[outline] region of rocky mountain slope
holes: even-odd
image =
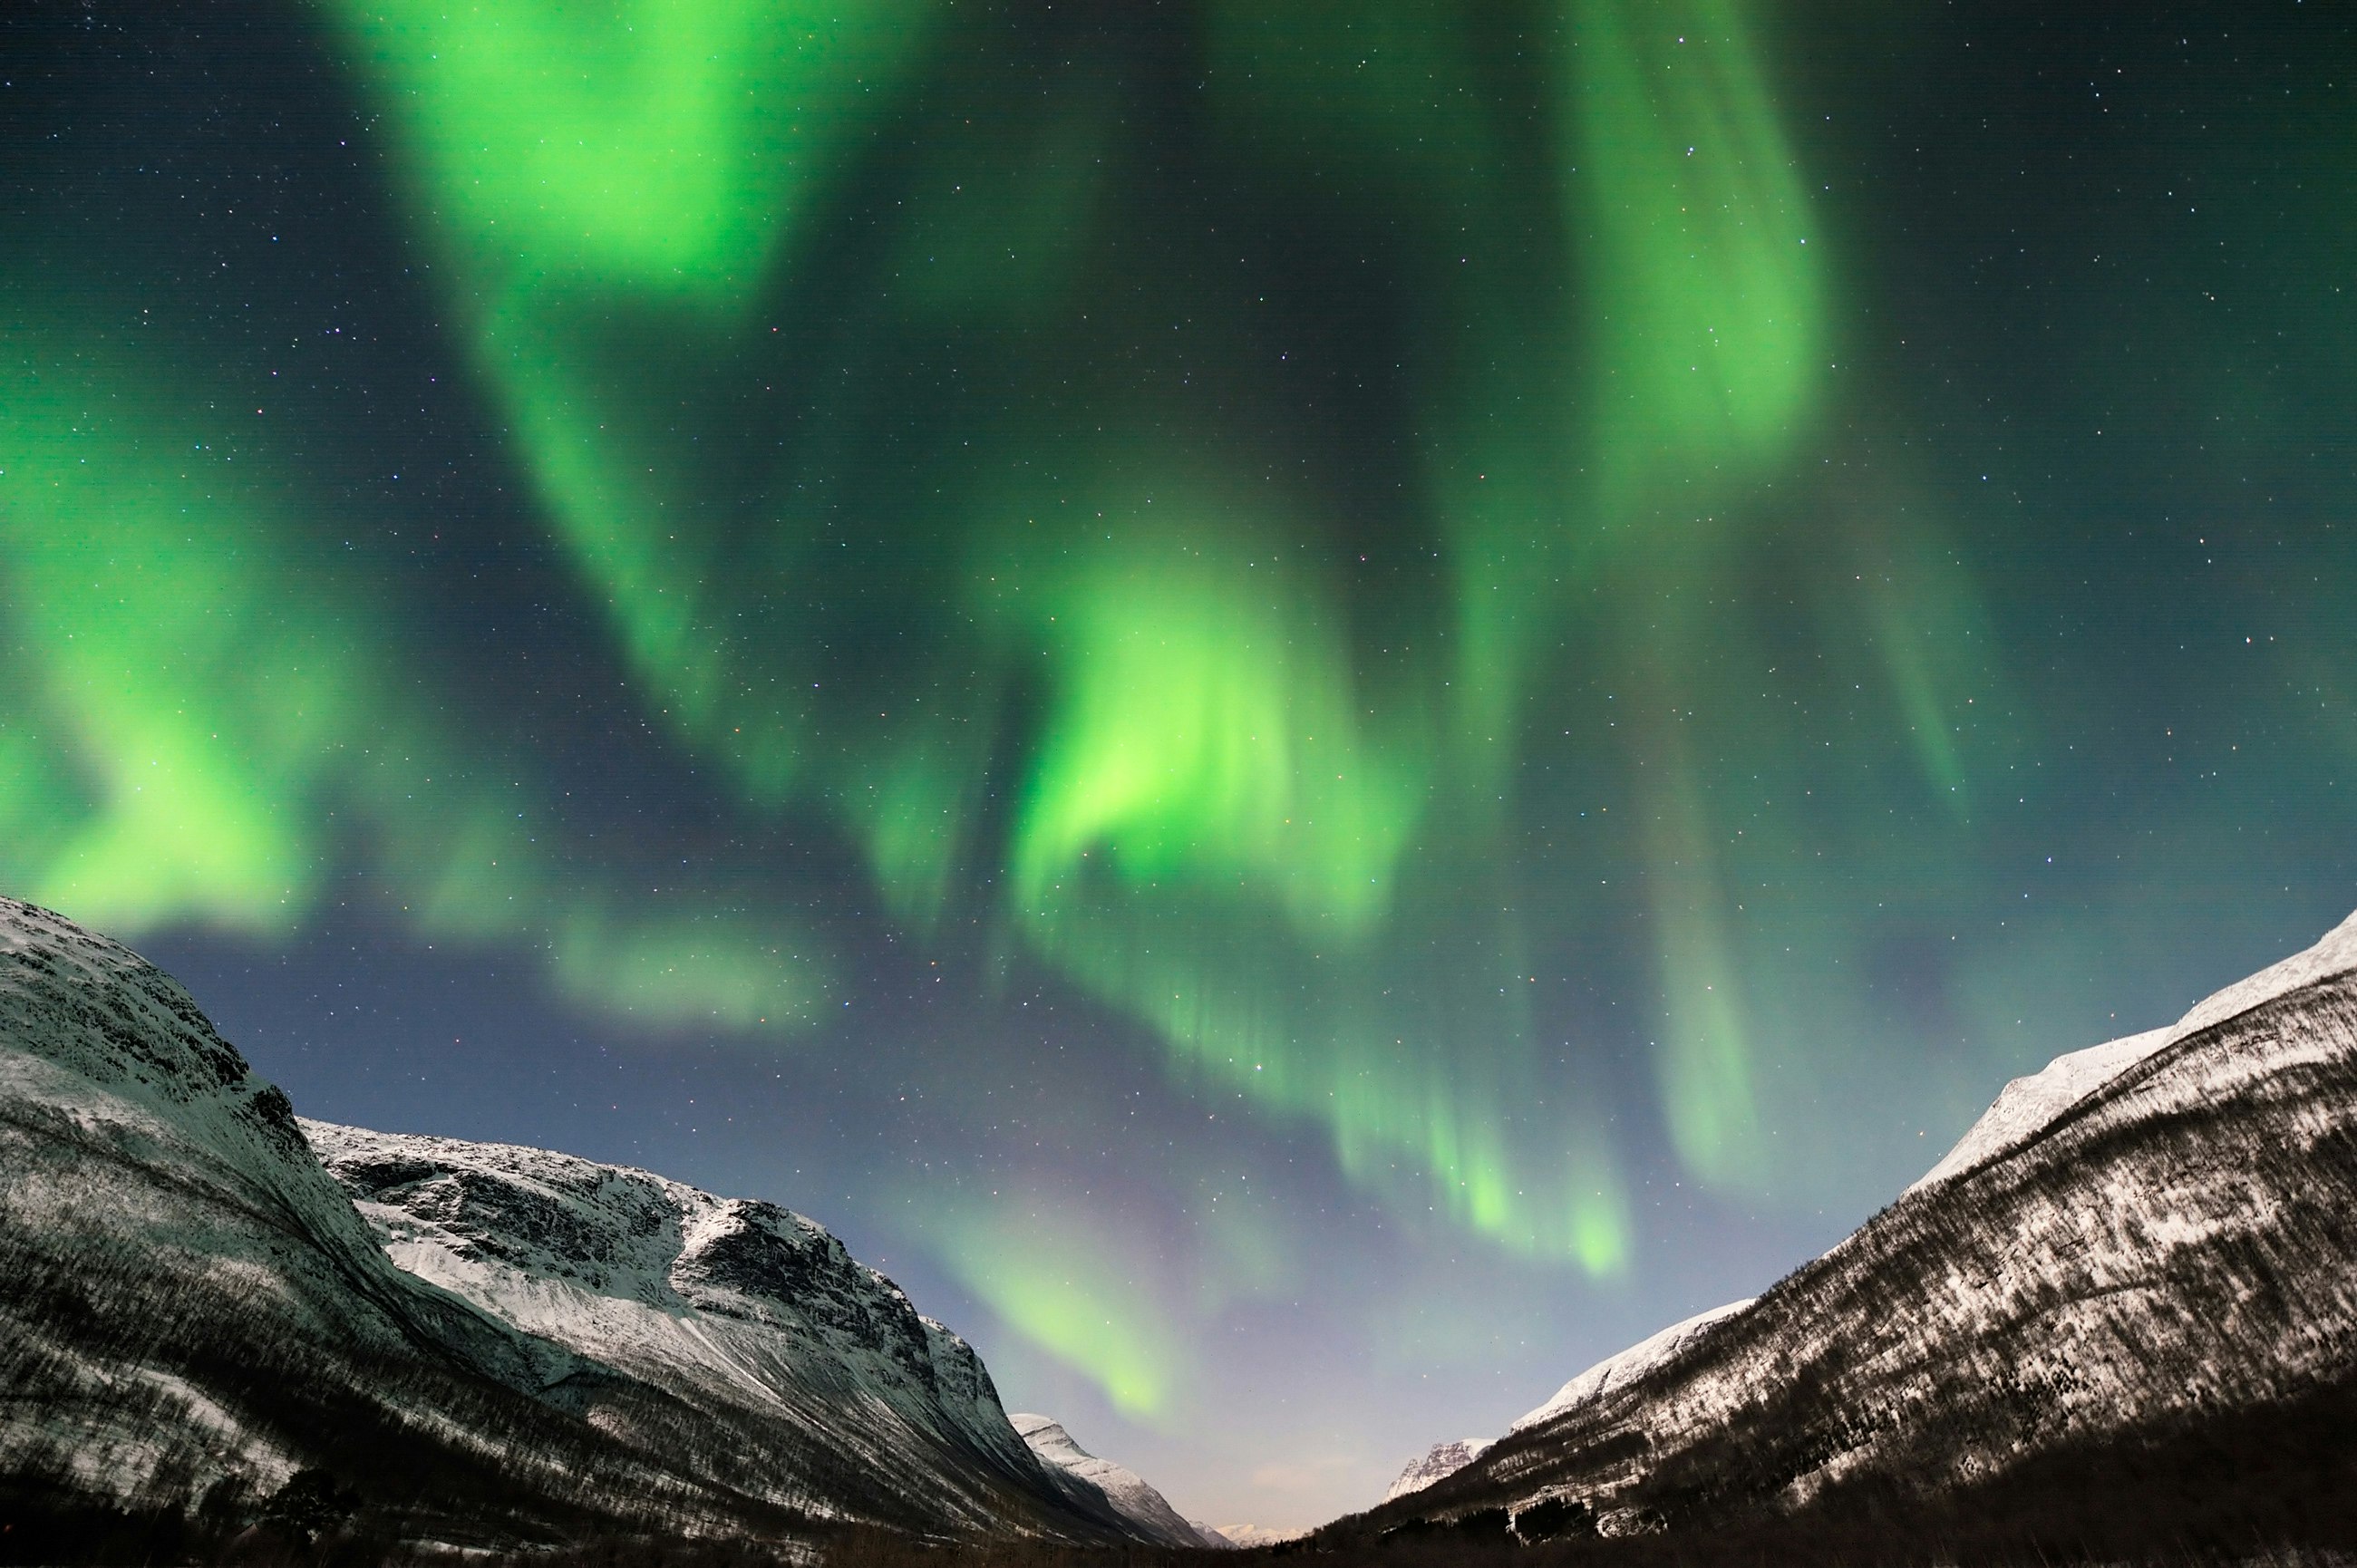
[[[2014,1085],[1931,1175],[1838,1246],[1759,1297],[1676,1326],[1584,1374],[1482,1455],[1445,1479],[1339,1530],[1507,1530],[1521,1537],[1724,1530],[1776,1519],[1949,1517],[1980,1530],[2008,1509],[2021,1520],[2048,1506],[2160,1515],[2227,1506],[2278,1519],[2357,1477],[2357,917],[2311,949],[2201,1004],[2176,1026],[2072,1056]]]
[[[1142,1539],[1175,1546],[1223,1548],[1230,1544],[1222,1537],[1215,1541],[1177,1513],[1158,1491],[1127,1467],[1086,1453],[1060,1423],[1040,1414],[1016,1412],[1006,1418],[1036,1455],[1099,1491]]]
[[[1119,1530],[1119,1509],[1039,1460],[1006,1417],[983,1363],[963,1338],[915,1311],[904,1294],[813,1221],[771,1204],[720,1197],[650,1173],[533,1148],[388,1133],[306,1121],[300,1129],[398,1268],[454,1294],[512,1327],[666,1391],[697,1412],[710,1444],[726,1448],[739,1485],[763,1476],[780,1501],[812,1511],[894,1520],[914,1497],[941,1522],[985,1529],[1013,1512],[1026,1526],[1046,1526],[1041,1497]],[[589,1421],[627,1434],[629,1412],[592,1403]]]
[[[179,985],[127,950],[33,907],[0,898],[0,1498],[247,1516],[304,1470],[330,1472],[391,1528],[452,1540],[558,1540],[621,1530],[801,1540],[825,1520],[863,1522],[931,1535],[1030,1534],[1080,1541],[1129,1537],[1120,1515],[1022,1444],[972,1350],[799,1216],[552,1155],[313,1128],[346,1182],[368,1194],[369,1220],[315,1155],[283,1093],[254,1077]]]

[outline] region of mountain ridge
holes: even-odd
[[[961,1455],[960,1463],[933,1464],[935,1503],[946,1508],[967,1473],[992,1473],[1114,1520],[1120,1516],[1099,1498],[1061,1486],[1062,1474],[1040,1463],[1006,1419],[986,1370],[965,1340],[917,1311],[895,1283],[856,1260],[824,1227],[779,1205],[719,1197],[654,1173],[528,1146],[382,1133],[306,1120],[301,1129],[395,1264],[514,1327],[669,1391],[716,1421],[791,1428],[872,1470],[917,1467],[924,1455]],[[620,1421],[620,1414],[591,1405],[590,1420]],[[833,1486],[859,1495],[852,1478],[837,1473]],[[826,1512],[825,1499],[812,1496],[796,1505]]]
[[[1032,1412],[1010,1412],[1008,1420],[1035,1455],[1098,1490],[1148,1539],[1173,1546],[1225,1548],[1225,1537],[1213,1541],[1201,1528],[1181,1517],[1154,1487],[1128,1467],[1093,1455],[1081,1447],[1060,1421]]]
[[[1386,1503],[1426,1487],[1464,1467],[1492,1445],[1493,1439],[1468,1438],[1437,1443],[1419,1458],[1411,1462],[1391,1484],[1383,1499]]]
[[[2268,1411],[2289,1431],[2314,1431],[2325,1410],[2357,1415],[2357,1286],[2344,1268],[2357,1236],[2357,916],[2308,949],[2197,1004],[2177,1026],[2067,1056],[2012,1085],[1940,1165],[1850,1236],[1752,1301],[1665,1330],[1600,1364],[1641,1363],[1574,1399],[1578,1379],[1472,1462],[1431,1487],[1328,1530],[1495,1528],[1523,1539],[1732,1529],[1850,1509],[1935,1510],[2011,1486],[2087,1486],[2053,1478],[2126,1464],[2173,1476],[2229,1427],[2258,1433],[2252,1509],[2280,1514],[2298,1499],[2266,1488],[2297,1475],[2313,1490],[2335,1465],[2357,1469],[2357,1449],[2266,1450]]]
[[[642,1172],[597,1179],[621,1200],[649,1199],[695,1210],[662,1273],[672,1300],[734,1355],[791,1347],[805,1377],[734,1380],[711,1359],[625,1355],[587,1333],[550,1336],[514,1296],[453,1288],[397,1265],[381,1244],[397,1204],[366,1217],[315,1152],[286,1096],[255,1075],[178,983],[121,945],[31,905],[0,897],[0,1499],[25,1517],[62,1509],[138,1509],[235,1521],[309,1476],[346,1477],[355,1506],[413,1540],[545,1544],[621,1531],[793,1544],[856,1526],[937,1537],[1039,1536],[1077,1543],[1135,1539],[1106,1501],[1039,1461],[1006,1422],[985,1369],[962,1338],[923,1317],[815,1224],[776,1206],[716,1198]],[[412,1216],[417,1253],[447,1257],[453,1283],[476,1286],[506,1266],[497,1220],[563,1211],[490,1200],[531,1197],[527,1180],[458,1182],[436,1215]],[[483,1146],[338,1129],[347,1174],[430,1152],[447,1166]],[[534,1283],[595,1320],[608,1301],[561,1268]],[[574,1231],[549,1256],[593,1267],[629,1240]],[[495,1146],[541,1177],[608,1170],[554,1153]],[[646,1295],[652,1275],[612,1273],[601,1285]]]

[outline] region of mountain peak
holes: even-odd
[[[1405,1467],[1386,1492],[1384,1501],[1390,1501],[1428,1487],[1470,1464],[1491,1446],[1494,1439],[1466,1438],[1435,1444],[1427,1453]]]
[[[1134,1472],[1117,1463],[1094,1456],[1081,1447],[1059,1420],[1032,1412],[1011,1412],[1006,1418],[1035,1455],[1100,1492],[1124,1518],[1154,1540],[1178,1546],[1219,1545],[1173,1509],[1160,1493]]]

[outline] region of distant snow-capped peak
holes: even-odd
[[[1176,1511],[1155,1487],[1124,1466],[1092,1455],[1081,1447],[1060,1423],[1050,1417],[1032,1412],[1010,1412],[1007,1419],[1036,1456],[1097,1489],[1124,1518],[1155,1538],[1180,1546],[1220,1545]]]
[[[1427,1453],[1408,1465],[1386,1491],[1385,1502],[1430,1486],[1468,1465],[1494,1444],[1494,1439],[1468,1438],[1437,1444]]]

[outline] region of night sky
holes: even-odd
[[[980,1346],[1010,1408],[1046,1411],[1212,1522],[1297,1527],[1367,1503],[1432,1441],[1495,1433],[1598,1355],[1769,1282],[1839,1238],[1932,1164],[2010,1075],[2176,1015],[2197,996],[2306,943],[2357,904],[2357,24],[2344,6],[1714,0],[499,0],[18,4],[0,36],[0,886],[138,944],[312,1116],[556,1147],[805,1210]]]

